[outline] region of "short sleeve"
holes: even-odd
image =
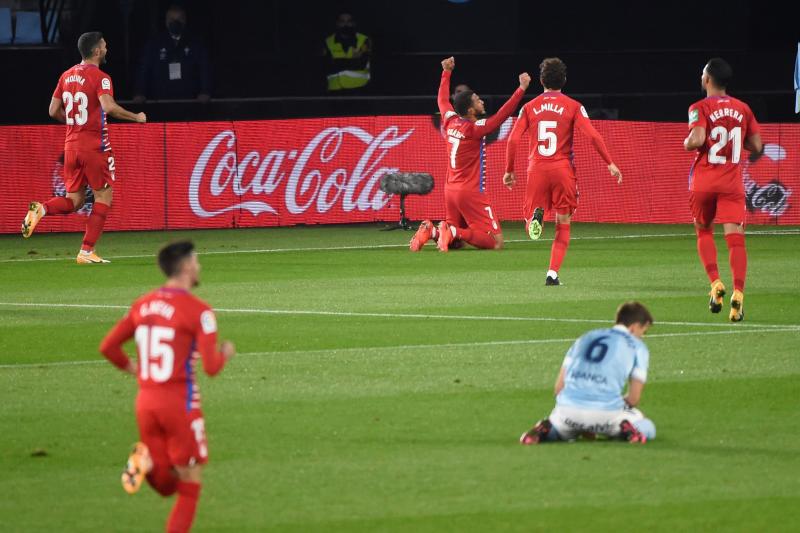
[[[579,337],[572,345],[567,352],[564,359],[562,364],[562,368],[569,367],[572,363],[574,358],[578,352],[581,340]]]
[[[99,97],[103,95],[109,95],[113,97],[113,87],[112,82],[110,77],[104,73],[101,73],[98,81],[96,94]]]
[[[747,108],[747,130],[745,138],[754,135],[761,133],[760,125],[756,119],[752,111],[748,105]]]
[[[631,378],[646,384],[649,364],[649,349],[642,343],[636,348],[635,357],[633,368],[631,372]]]
[[[698,126],[705,127],[706,121],[706,117],[704,112],[702,108],[699,103],[691,105],[688,112],[688,125],[689,129],[691,129]]]

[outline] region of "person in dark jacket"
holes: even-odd
[[[147,99],[157,100],[186,99],[196,98],[200,101],[207,102],[210,97],[210,77],[208,56],[205,46],[198,40],[187,33],[187,12],[182,6],[173,5],[167,10],[165,20],[167,30],[151,38],[145,45],[137,75],[135,102],[143,102]]]

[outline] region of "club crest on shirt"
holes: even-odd
[[[213,333],[217,331],[217,327],[216,320],[214,314],[211,310],[205,310],[201,315],[200,320],[202,329],[205,334],[209,334]]]

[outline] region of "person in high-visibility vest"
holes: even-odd
[[[356,31],[356,21],[350,13],[344,12],[338,15],[336,23],[336,31],[325,39],[324,55],[327,59],[327,91],[349,92],[364,88],[370,82],[370,71],[371,41],[368,36]]]

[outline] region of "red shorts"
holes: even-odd
[[[554,211],[558,214],[566,215],[574,212],[578,204],[577,181],[572,166],[562,165],[543,167],[539,166],[528,172],[523,211],[524,218],[530,219],[535,208],[540,207],[548,211]]]
[[[461,228],[467,227],[473,230],[498,235],[502,233],[499,222],[495,217],[494,212],[486,199],[486,195],[476,191],[451,189],[453,190],[445,190],[446,223]]]
[[[690,191],[690,205],[693,218],[699,225],[706,226],[715,222],[720,223],[744,224],[746,216],[746,210],[745,195],[740,192],[729,193],[721,192],[700,192]]]
[[[113,151],[77,150],[66,148],[64,155],[64,180],[67,192],[75,192],[82,191],[87,184],[94,190],[99,190],[105,187],[112,187],[115,177],[115,164]]]
[[[205,464],[208,460],[208,451],[202,411],[198,409],[187,410],[185,402],[178,403],[171,401],[158,404],[151,401],[142,401],[141,397],[137,399],[136,416],[141,439],[148,447],[154,462],[176,466],[191,466],[195,464]]]

